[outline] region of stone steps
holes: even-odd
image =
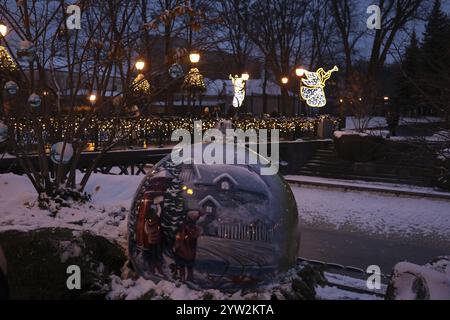
[[[359,180],[374,182],[398,183],[422,186],[431,186],[434,180],[435,172],[433,166],[434,158],[434,154],[430,153],[417,154],[402,152],[396,152],[394,147],[387,153],[383,159],[367,162],[353,162],[340,159],[335,151],[333,143],[320,146],[317,150],[314,155],[300,170],[297,174],[308,176],[313,176],[336,179]]]

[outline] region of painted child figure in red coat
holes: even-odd
[[[189,210],[185,221],[176,234],[174,246],[174,258],[177,269],[177,272],[181,281],[193,281],[193,270],[196,258],[197,240],[201,233],[201,228],[195,224],[200,217],[200,212],[197,210]]]

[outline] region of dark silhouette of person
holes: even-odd
[[[387,119],[388,128],[391,136],[396,136],[397,134],[397,128],[399,124],[400,119],[400,115],[398,113],[395,109],[390,109],[387,114],[386,121]]]

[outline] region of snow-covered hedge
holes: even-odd
[[[424,266],[417,265],[407,262],[398,263],[394,268],[391,280],[387,292],[386,298],[393,300],[450,300],[450,256],[438,258]]]

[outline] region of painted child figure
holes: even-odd
[[[146,235],[149,246],[149,250],[145,252],[147,252],[146,260],[148,261],[149,266],[152,273],[157,273],[163,274],[162,268],[163,256],[162,239],[161,222],[162,204],[164,200],[163,196],[158,196],[154,198],[149,211],[148,209],[147,215],[145,220],[144,231]]]
[[[185,221],[176,234],[174,246],[174,258],[177,269],[177,272],[181,281],[193,281],[193,270],[196,258],[197,240],[201,233],[201,228],[196,225],[197,222],[200,217],[200,212],[197,210],[189,210]]]

